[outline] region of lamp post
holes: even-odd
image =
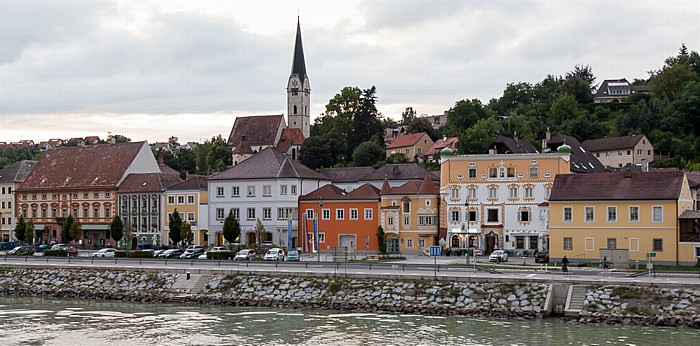
[[[467,233],[466,242],[467,242],[466,247],[467,247],[466,260],[466,264],[469,265],[470,263],[470,250],[471,250],[469,242],[469,226],[470,216],[469,207],[468,196],[465,200],[466,221],[466,225],[467,225],[466,229]]]
[[[322,217],[323,204],[323,200],[322,197],[319,197],[319,211],[317,223],[317,230],[315,235],[314,236],[315,245],[317,252],[317,262],[320,262],[320,254],[319,237],[320,221]]]

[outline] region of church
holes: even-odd
[[[287,119],[285,119],[284,114],[237,117],[228,139],[228,145],[232,148],[233,166],[268,147],[274,147],[277,151],[288,154],[293,160],[298,160],[299,151],[305,140],[310,134],[310,83],[306,70],[299,19],[297,23],[296,37],[291,71],[286,89],[287,93]]]

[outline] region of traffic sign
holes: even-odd
[[[436,257],[440,256],[441,251],[440,246],[430,246],[430,256],[432,257]]]
[[[654,252],[649,252],[651,253],[647,253],[646,256],[647,257],[656,257],[656,253]]]

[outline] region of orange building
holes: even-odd
[[[379,223],[379,210],[380,200],[379,189],[369,184],[365,184],[349,192],[332,185],[326,185],[310,193],[299,197],[299,239],[307,239],[300,245],[305,253],[315,251],[314,228],[314,220],[318,221],[318,246],[322,254],[348,255],[349,256],[366,251],[376,253],[378,249],[378,243],[376,234]]]

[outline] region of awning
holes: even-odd
[[[679,216],[679,219],[700,219],[700,211],[686,210]]]
[[[97,231],[102,230],[102,231],[106,230],[110,230],[109,225],[99,225],[89,224],[86,224],[82,225],[82,230],[85,231]]]

